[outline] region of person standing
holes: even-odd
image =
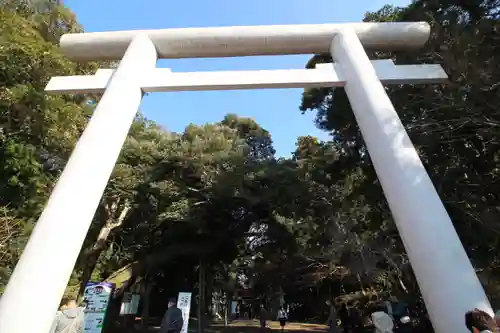
[[[260,309],[260,323],[261,329],[265,329],[266,328],[267,310],[265,308],[264,304],[261,304]]]
[[[283,306],[280,306],[280,308],[278,312],[278,320],[280,324],[281,330],[283,333],[288,317],[287,313],[284,309]]]
[[[168,308],[162,320],[161,327],[159,333],[180,333],[182,329],[184,323],[183,319],[182,312],[176,305],[176,299],[169,299],[168,304]]]
[[[337,312],[335,308],[335,307],[330,300],[328,300],[325,302],[329,309],[329,315],[327,320],[327,324],[329,327],[328,333],[337,333],[338,331],[338,321]]]
[[[235,319],[237,319],[238,320],[240,316],[241,307],[240,303],[236,303],[235,310]]]
[[[338,313],[338,314],[340,318],[344,333],[347,333],[352,330],[352,326],[351,319],[348,308],[346,303],[343,303]]]
[[[83,331],[84,311],[84,307],[77,306],[77,302],[73,299],[62,299],[60,310],[57,312],[50,331],[52,333],[82,333]]]
[[[359,303],[351,307],[349,316],[351,324],[351,328],[353,332],[361,332],[363,329],[363,316],[361,311],[359,307]]]

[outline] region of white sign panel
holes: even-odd
[[[134,294],[132,297],[132,299],[130,307],[131,314],[136,314],[137,316],[138,312],[139,305],[140,299],[140,295],[138,294]]]
[[[186,292],[180,292],[178,298],[177,307],[182,311],[183,321],[183,326],[181,332],[182,333],[188,333],[188,329],[190,310],[191,301],[191,297],[192,293]]]
[[[84,333],[101,333],[105,317],[106,312],[112,292],[114,287],[113,284],[104,282],[101,283],[89,282],[86,287],[84,293],[84,299],[86,303],[84,322]]]
[[[120,315],[128,315],[137,314],[140,299],[140,295],[131,293],[129,292],[124,293],[124,294],[120,310]]]
[[[231,304],[231,315],[235,314],[237,311],[237,301],[232,301]]]
[[[120,311],[120,315],[126,315],[130,314],[130,307],[132,300],[132,296],[133,294],[129,292],[125,292],[123,296]]]

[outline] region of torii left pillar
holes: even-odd
[[[130,44],[116,71],[110,81],[88,125],[76,146],[64,170],[59,179],[19,261],[0,302],[0,333],[49,333],[57,309],[57,305],[62,297],[94,215],[132,123],[140,106],[143,94],[137,78],[144,72],[155,68],[158,56],[154,45],[147,35],[137,35]],[[40,295],[40,289],[43,289],[43,297],[34,295]]]

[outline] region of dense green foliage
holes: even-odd
[[[211,294],[217,291],[230,296],[246,288],[256,297],[265,297],[271,302],[281,293],[285,294],[298,319],[320,317],[324,309],[318,299],[336,297],[361,300],[391,293],[415,302],[420,294],[343,88],[305,90],[300,110],[316,112],[318,127],[332,134],[331,141],[321,142],[312,137],[299,137],[291,158],[275,158],[270,134],[251,119],[228,115],[219,123],[187,126],[183,133],[173,133],[138,115],[133,125],[91,226],[67,292],[75,295],[89,279],[115,281],[122,290],[137,288],[145,294],[146,303],[172,296],[182,290],[194,290],[200,294],[198,302],[208,309]],[[373,53],[372,58],[392,58],[398,63],[439,63],[445,68],[452,81],[447,85],[392,86],[388,91],[447,209],[491,299],[497,306],[500,299],[498,242],[499,238],[500,92],[500,40],[498,19],[499,1],[446,1],[418,0],[406,8],[385,7],[366,16],[366,21],[428,21],[434,26],[431,41],[419,52]],[[74,64],[58,53],[56,42],[62,33],[80,30],[73,13],[55,1],[24,2],[0,1],[0,164],[0,288],[4,288],[54,184],[92,112],[87,100],[95,96],[48,96],[42,91],[50,76],[89,73],[106,64]],[[331,60],[327,55],[316,55],[307,66]]]

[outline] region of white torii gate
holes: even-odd
[[[448,78],[439,65],[396,65],[390,60],[370,61],[364,48],[383,50],[420,47],[429,39],[430,27],[427,23],[367,23],[201,28],[68,34],[61,38],[61,49],[72,60],[122,60],[116,70],[101,69],[93,76],[52,77],[46,88],[47,92],[68,93],[104,93],[57,183],[0,301],[0,333],[47,333],[104,190],[140,104],[144,92],[278,88],[300,88],[341,86],[345,89],[410,260],[436,332],[441,333],[465,333],[464,312],[477,307],[493,314],[489,302],[443,205],[382,84],[444,83]],[[199,73],[174,73],[167,69],[156,68],[157,58],[231,57],[236,56],[301,54],[314,54],[331,52],[335,64],[319,64],[315,69],[250,71],[230,71]]]

